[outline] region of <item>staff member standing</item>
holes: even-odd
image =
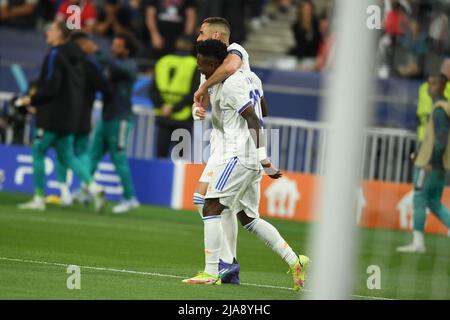
[[[63,22],[54,22],[47,31],[47,42],[51,48],[45,59],[41,70],[37,92],[32,96],[26,96],[20,99],[19,105],[32,105],[37,108],[36,119],[36,133],[32,148],[33,162],[33,175],[35,188],[34,197],[30,202],[19,205],[19,209],[45,210],[44,196],[45,192],[45,164],[44,160],[48,150],[53,146],[56,150],[58,159],[73,171],[87,187],[89,192],[94,196],[95,210],[100,210],[104,204],[102,188],[94,182],[90,173],[73,154],[74,134],[77,129],[81,113],[80,100],[83,76],[82,55],[80,49],[72,43],[67,42],[70,32]]]
[[[197,70],[197,59],[191,53],[193,49],[192,38],[185,36],[180,36],[175,43],[176,53],[166,55],[157,61],[155,67],[154,80],[150,89],[150,96],[155,106],[156,123],[158,127],[157,154],[157,158],[168,158],[171,144],[171,136],[174,131],[181,128],[192,132],[192,116],[191,116],[193,96],[200,83],[200,75]]]
[[[139,206],[139,203],[136,198],[130,170],[126,154],[128,135],[132,126],[132,90],[137,77],[137,67],[135,63],[131,58],[136,54],[138,47],[136,39],[131,35],[127,33],[122,33],[115,36],[111,48],[112,58],[101,53],[97,53],[98,61],[104,65],[110,82],[112,95],[110,100],[104,101],[102,116],[102,120],[96,124],[95,133],[90,153],[91,165],[91,173],[93,174],[105,153],[109,152],[113,163],[120,178],[124,190],[123,195],[124,200],[113,208],[113,213],[123,213]]]
[[[433,100],[433,108],[427,124],[424,140],[420,147],[419,152],[415,161],[414,186],[414,195],[413,200],[414,206],[413,243],[396,249],[400,252],[413,252],[422,253],[426,251],[424,240],[424,234],[427,206],[450,230],[450,211],[442,204],[441,200],[446,181],[447,173],[450,169],[450,104],[444,94],[445,89],[447,82],[447,77],[443,75],[437,76],[435,75],[428,78],[429,93]]]
[[[104,73],[104,68],[96,59],[94,54],[98,49],[94,41],[90,39],[87,33],[83,32],[76,32],[71,35],[70,39],[80,48],[83,53],[83,60],[84,72],[83,85],[81,99],[81,114],[74,139],[74,153],[77,158],[85,168],[90,168],[89,145],[89,136],[91,131],[92,113],[93,106],[95,101],[97,92],[101,92],[103,101],[108,101],[111,95],[109,82]],[[66,181],[67,179],[67,171],[68,167],[58,160],[56,167],[58,180],[61,190],[61,204],[65,206],[72,204],[72,196]]]

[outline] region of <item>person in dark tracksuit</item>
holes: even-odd
[[[398,252],[424,253],[426,250],[424,239],[424,233],[427,207],[429,208],[446,227],[450,230],[450,211],[442,204],[442,196],[446,184],[448,171],[450,171],[450,104],[444,94],[448,80],[445,75],[431,75],[428,80],[429,93],[433,101],[433,107],[425,131],[424,139],[420,146],[419,151],[415,160],[414,183],[414,192],[413,203],[414,207],[413,216],[413,241],[411,244],[397,248]]]
[[[133,87],[137,77],[137,66],[131,58],[137,52],[137,43],[133,36],[126,33],[115,35],[111,48],[112,58],[101,52],[97,52],[98,61],[104,65],[110,82],[112,97],[103,103],[102,120],[97,122],[94,136],[90,151],[91,169],[91,173],[94,173],[98,164],[106,152],[109,152],[113,163],[120,178],[123,188],[123,201],[113,208],[113,213],[123,213],[139,206],[139,203],[136,198],[130,170],[126,154],[128,135],[132,126],[132,105],[131,100]]]
[[[78,46],[68,41],[70,32],[64,23],[54,22],[47,31],[47,43],[52,46],[44,61],[39,79],[38,90],[34,95],[22,97],[19,105],[31,105],[36,107],[36,133],[32,148],[33,164],[33,175],[35,188],[34,197],[30,202],[18,205],[22,209],[45,210],[44,196],[45,192],[45,157],[48,150],[52,147],[56,149],[58,159],[73,171],[87,187],[88,191],[94,196],[94,202],[97,210],[101,209],[104,203],[102,188],[94,182],[88,168],[84,167],[74,155],[73,150],[74,133],[76,132],[81,114],[80,100],[84,70],[82,63],[82,53]]]
[[[74,154],[85,168],[90,168],[89,145],[89,136],[91,131],[92,113],[93,106],[96,98],[97,92],[101,92],[103,101],[107,101],[111,95],[109,82],[104,72],[104,68],[97,60],[94,55],[98,48],[93,40],[90,39],[87,33],[81,32],[76,32],[71,35],[71,41],[78,45],[83,53],[84,73],[84,77],[81,101],[81,114],[74,140]],[[68,167],[58,160],[56,167],[58,181],[60,185],[61,193],[61,205],[72,205],[72,198],[67,181],[67,173]],[[86,198],[85,194],[82,192],[78,195]]]

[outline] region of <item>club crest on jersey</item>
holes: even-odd
[[[208,95],[213,95],[214,91],[214,88],[210,87],[212,88],[208,88]]]

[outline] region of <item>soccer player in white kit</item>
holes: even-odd
[[[200,120],[204,119],[205,112],[209,103],[209,95],[201,96],[202,92],[207,92],[210,87],[219,83],[238,70],[242,70],[250,72],[249,56],[245,49],[237,43],[229,44],[230,32],[230,25],[226,19],[219,17],[211,17],[206,19],[202,22],[197,42],[209,39],[214,39],[222,41],[227,47],[228,54],[221,66],[207,80],[202,74],[200,87],[196,94],[201,97],[201,103],[194,103],[193,116],[195,120]],[[236,216],[226,212],[223,214],[222,223],[224,234],[224,244],[222,249],[219,269],[222,280],[225,283],[240,284],[239,276],[240,266],[236,259],[237,255],[236,250],[238,229]],[[211,169],[207,164],[197,185],[193,198],[194,204],[201,216],[205,200],[204,199],[210,180]],[[210,157],[214,157],[214,149],[211,148]],[[211,143],[214,139],[214,129],[211,135]]]
[[[281,172],[276,169],[266,155],[261,127],[261,120],[254,111],[254,107],[261,102],[256,92],[259,88],[248,71],[239,70],[221,83],[213,87],[211,94],[212,108],[212,121],[216,134],[212,146],[215,150],[214,164],[203,210],[205,253],[205,269],[197,275],[182,282],[192,284],[221,284],[218,264],[223,241],[223,233],[221,219],[223,210],[227,208],[232,215],[236,214],[242,225],[249,231],[255,234],[290,266],[293,275],[294,285],[294,290],[299,290],[303,285],[309,258],[303,255],[298,256],[272,225],[259,217],[260,184],[261,176],[263,170],[273,179],[281,178]],[[206,40],[197,45],[199,71],[207,78],[213,74],[227,56],[226,46],[220,40]]]

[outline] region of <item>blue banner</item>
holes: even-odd
[[[171,206],[171,201],[174,166],[172,162],[159,160],[147,160],[129,159],[129,163],[138,200],[142,203],[152,204],[164,206]],[[34,187],[31,148],[20,146],[8,146],[0,145],[0,190],[12,192],[33,193]],[[119,176],[116,174],[115,169],[107,155],[99,165],[95,174],[94,178],[96,182],[104,187],[106,194],[108,200],[115,201],[120,200],[123,190],[121,185]],[[55,153],[51,150],[45,160],[46,180],[46,195],[54,194],[60,195],[57,179],[56,180]],[[79,186],[79,180],[69,172],[67,181],[72,191],[76,190]]]

